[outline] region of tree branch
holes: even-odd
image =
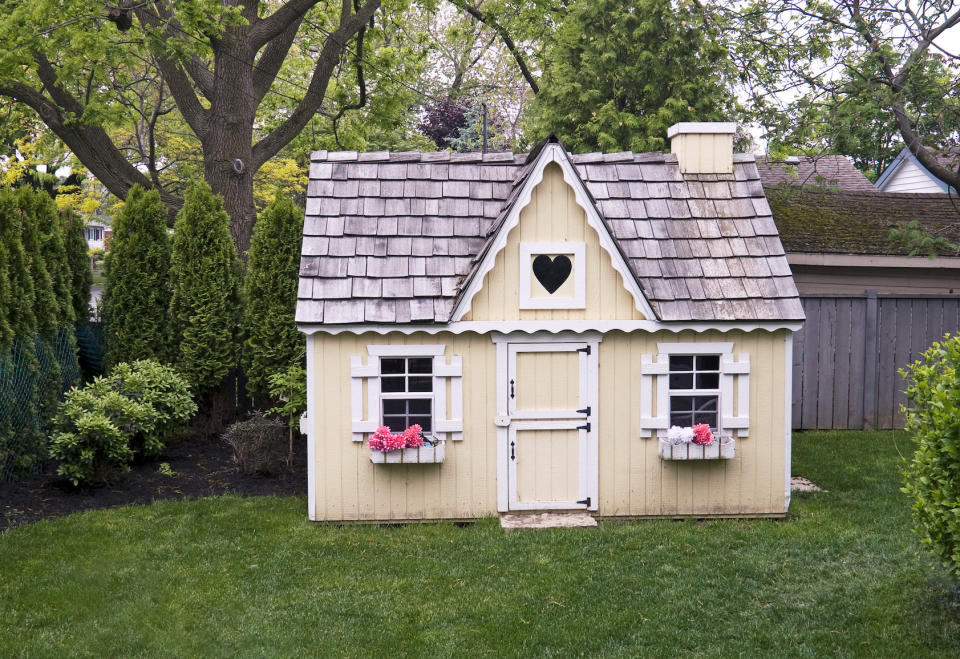
[[[449,0],[454,6],[466,12],[482,23],[492,28],[500,37],[504,44],[515,60],[524,78],[527,82],[534,94],[539,93],[539,87],[524,59],[523,55],[519,51],[506,29],[490,16],[484,14],[477,8],[468,4],[463,0]]]
[[[287,30],[290,25],[301,20],[306,12],[320,1],[318,0],[290,0],[272,14],[256,22],[249,32],[248,42],[254,52],[258,51],[267,44]]]
[[[255,66],[253,80],[254,94],[258,105],[269,90],[275,79],[285,59],[302,23],[302,15],[293,20],[285,30],[268,44],[259,58]]]

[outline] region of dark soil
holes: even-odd
[[[247,496],[278,495],[300,495],[306,493],[306,444],[302,439],[296,442],[293,468],[273,477],[251,477],[240,474],[233,461],[232,449],[219,439],[185,439],[169,445],[160,457],[134,466],[120,481],[112,485],[94,488],[76,488],[56,473],[56,465],[50,462],[42,473],[26,477],[14,483],[0,481],[0,531],[18,525],[85,510],[106,508],[131,504],[147,504],[157,500],[192,498],[224,494],[237,494]],[[165,475],[159,471],[161,463],[168,463],[174,475]]]

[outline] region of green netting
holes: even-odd
[[[0,350],[0,479],[9,480],[40,470],[47,457],[48,434],[58,403],[69,388],[79,383],[82,375],[76,352],[77,339],[69,325],[60,328],[54,341],[50,342],[38,336],[30,340],[15,340],[12,345]],[[88,333],[96,349],[93,353],[102,355],[102,347],[97,341],[96,332],[92,330]]]
[[[94,377],[103,374],[104,345],[104,338],[102,323],[95,322],[81,324],[76,330],[76,337],[79,365],[85,380],[90,380]]]

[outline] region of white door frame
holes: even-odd
[[[516,509],[579,509],[597,510],[599,493],[597,408],[598,400],[598,349],[602,336],[598,333],[575,333],[567,332],[552,334],[546,332],[535,334],[514,333],[508,334],[494,333],[492,338],[496,346],[497,364],[497,415],[494,420],[497,430],[497,477],[498,511],[503,512]],[[580,429],[580,500],[589,499],[589,504],[573,502],[516,502],[515,472],[510,463],[510,441],[515,441],[517,430],[533,429],[574,428],[589,424],[589,430]],[[517,349],[521,352],[552,352],[583,348],[580,384],[580,398],[590,410],[590,415],[575,414],[573,418],[554,411],[535,412],[533,417],[530,411],[515,413],[509,390],[510,373],[514,372]]]

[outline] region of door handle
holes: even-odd
[[[510,385],[510,398],[513,399],[515,398],[515,382],[512,378],[509,383]]]
[[[511,449],[511,453],[510,458],[511,460],[515,460],[515,442],[511,441],[510,445]]]

